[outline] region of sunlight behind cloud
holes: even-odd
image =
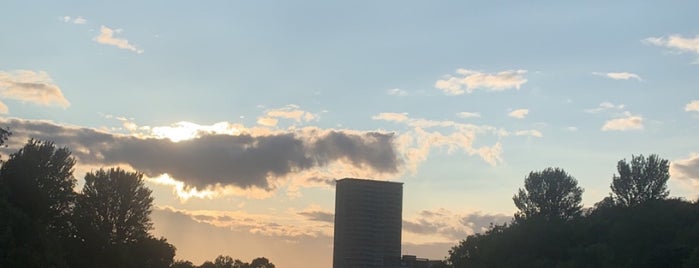
[[[167,138],[174,142],[193,139],[199,137],[203,134],[221,134],[238,135],[241,131],[235,126],[226,122],[219,122],[209,126],[196,124],[191,122],[181,121],[168,126],[162,126],[154,127],[150,130],[152,135],[158,138]]]

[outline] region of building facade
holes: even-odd
[[[388,268],[401,267],[401,241],[403,184],[394,182],[347,178],[336,181],[336,194],[334,235],[333,268]]]

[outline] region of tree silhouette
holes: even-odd
[[[119,168],[112,168],[108,170],[101,169],[85,174],[85,183],[76,204],[77,226],[80,234],[90,235],[95,234],[103,235],[104,242],[109,244],[122,243],[132,243],[146,237],[148,232],[152,226],[149,216],[151,212],[153,199],[150,191],[144,184],[141,173],[133,172],[128,172]]]
[[[151,267],[168,267],[173,261],[175,249],[163,239],[156,239],[147,234],[152,225],[149,217],[153,200],[151,192],[144,184],[141,173],[135,172],[128,172],[119,168],[112,168],[107,170],[101,169],[86,174],[83,188],[77,199],[74,219],[77,231],[76,235],[78,239],[75,253],[73,266],[90,267],[102,266],[121,267],[131,267],[146,263]],[[107,264],[103,263],[108,260]]]
[[[654,154],[646,158],[642,155],[636,156],[632,156],[631,163],[628,163],[625,159],[618,162],[617,167],[619,175],[614,175],[611,187],[614,197],[615,203],[625,206],[633,206],[651,200],[665,199],[669,193],[666,185],[669,178],[669,161],[661,158]]]
[[[567,220],[580,215],[582,206],[580,203],[583,189],[577,186],[577,181],[562,169],[556,168],[548,168],[539,172],[531,172],[525,179],[525,189],[520,188],[518,192],[513,198],[515,204],[519,211],[515,216],[516,220],[521,220],[533,217],[541,216],[547,219],[562,219]]]
[[[171,268],[195,268],[198,266],[196,266],[190,261],[180,260],[176,260],[171,266]]]
[[[71,231],[70,218],[75,196],[73,189],[76,183],[72,174],[75,161],[70,152],[67,148],[57,148],[52,142],[30,139],[20,150],[12,154],[0,169],[0,267],[63,267],[67,266],[65,259],[65,242],[70,237]],[[8,133],[6,130],[0,130],[0,144],[4,143]]]
[[[232,258],[233,257],[220,255],[214,260],[214,264],[215,264],[217,268],[231,268],[235,267],[235,261],[237,261]]]
[[[272,263],[266,258],[262,257],[258,257],[258,258],[253,259],[249,266],[252,268],[275,268],[275,265]]]

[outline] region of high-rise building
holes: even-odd
[[[401,266],[402,197],[403,183],[372,180],[345,178],[336,181],[336,191],[334,237],[333,262],[333,268],[392,268]]]

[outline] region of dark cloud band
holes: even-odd
[[[156,176],[166,173],[190,186],[201,188],[214,185],[232,185],[243,188],[255,187],[270,189],[268,178],[279,177],[315,168],[320,168],[336,162],[341,161],[357,168],[373,170],[378,173],[397,173],[401,162],[396,151],[393,133],[343,131],[339,130],[323,131],[290,132],[257,136],[246,134],[238,135],[208,134],[194,139],[176,142],[166,139],[146,138],[110,133],[90,128],[66,126],[46,121],[15,119],[0,119],[0,125],[9,127],[14,134],[8,142],[10,146],[5,153],[16,150],[29,138],[34,138],[54,141],[57,145],[69,147],[82,164],[104,165],[127,164],[149,176]]]

